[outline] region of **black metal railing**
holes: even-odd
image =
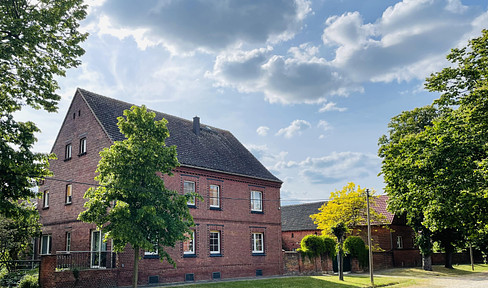
[[[56,254],[56,269],[67,269],[71,270],[75,269],[108,269],[115,268],[116,258],[116,253],[109,251],[58,251]]]
[[[31,270],[39,267],[40,263],[40,260],[36,259],[38,260],[20,260],[4,261],[0,262],[0,267],[4,266],[9,268],[12,271],[18,271]]]

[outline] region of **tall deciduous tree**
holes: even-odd
[[[79,57],[85,52],[79,45],[88,35],[79,32],[79,22],[86,17],[86,7],[81,0],[67,0],[63,1],[47,0],[30,1],[26,0],[5,0],[0,2],[0,161],[0,213],[7,215],[14,215],[12,209],[22,208],[16,205],[18,200],[30,198],[35,196],[31,189],[35,184],[35,180],[40,179],[48,175],[48,155],[32,152],[32,147],[36,140],[33,134],[39,131],[33,122],[22,123],[15,121],[12,114],[26,106],[30,106],[36,109],[44,109],[50,112],[56,111],[60,96],[55,93],[58,87],[55,77],[60,76],[65,76],[65,70],[80,65]]]
[[[423,238],[428,233],[446,250],[446,267],[452,268],[451,256],[455,245],[463,239],[469,239],[488,224],[487,180],[488,176],[488,136],[486,132],[488,128],[488,45],[488,30],[483,30],[481,37],[471,40],[467,47],[452,50],[447,57],[454,65],[432,75],[427,79],[426,88],[431,91],[440,92],[442,96],[430,106],[405,112],[393,118],[389,125],[389,135],[380,139],[379,155],[383,158],[382,171],[385,178],[387,192],[390,196],[390,209],[395,212],[406,212],[411,224]],[[426,239],[417,238],[419,243],[427,243]]]
[[[181,195],[166,188],[161,175],[172,174],[172,169],[179,165],[175,146],[165,147],[165,140],[169,135],[165,119],[154,121],[155,114],[146,110],[145,106],[139,107],[134,106],[129,110],[124,111],[124,117],[118,117],[118,125],[121,132],[125,135],[126,139],[122,141],[117,141],[110,147],[100,152],[101,158],[96,171],[100,174],[95,178],[101,186],[89,189],[84,196],[89,199],[85,205],[87,209],[78,216],[82,221],[94,223],[105,233],[107,239],[113,239],[114,251],[122,251],[128,243],[134,250],[134,267],[133,286],[137,288],[138,273],[139,249],[157,251],[162,260],[166,259],[174,265],[174,262],[165,250],[166,246],[174,246],[176,242],[185,239],[185,234],[195,224],[187,206],[187,201],[192,195]]]
[[[331,235],[331,228],[342,222],[346,227],[351,228],[361,225],[365,225],[366,221],[366,211],[367,207],[366,198],[366,189],[362,188],[351,182],[341,189],[331,193],[330,200],[322,206],[317,214],[310,215],[318,229],[322,230],[322,233],[326,235]],[[373,209],[370,209],[371,214],[373,219],[380,222],[386,218],[382,215],[378,213]]]

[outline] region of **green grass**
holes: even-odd
[[[280,288],[305,287],[310,288],[314,287],[339,288],[368,287],[371,287],[369,276],[347,276],[346,274],[343,281],[338,280],[338,276],[313,276],[291,277],[286,277],[270,279],[256,280],[247,280],[227,282],[215,282],[203,284],[185,285],[185,287],[196,287],[200,288],[205,287],[230,288],[250,287],[271,288]],[[379,278],[375,278],[375,285],[378,287],[404,287],[416,284],[418,281],[414,279],[408,279],[389,277],[383,277]]]
[[[488,272],[488,264],[475,264],[475,269],[473,272],[471,269],[471,265],[465,264],[461,265],[453,265],[454,269],[448,269],[441,265],[433,265],[433,271],[426,271],[421,268],[400,268],[387,270],[379,272],[384,275],[399,276],[403,276],[425,278],[431,278],[437,276],[454,276],[471,275],[474,273]]]

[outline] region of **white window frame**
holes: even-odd
[[[41,239],[40,243],[41,247],[40,251],[40,255],[49,255],[51,254],[52,242],[52,235],[50,234],[43,234],[42,236],[41,234]],[[47,241],[46,250],[48,251],[43,251],[45,241]]]
[[[66,250],[64,251],[69,251],[67,252],[71,251],[71,232],[66,232],[66,248],[65,248]]]
[[[397,249],[403,249],[403,237],[399,235],[397,237]]]
[[[255,190],[251,191],[251,211],[263,212],[263,192],[261,191],[253,191]],[[259,197],[256,196],[259,195]]]
[[[72,203],[73,193],[73,189],[72,184],[68,184],[66,185],[65,200],[65,204],[70,204]]]
[[[264,233],[252,233],[252,242],[253,246],[252,249],[252,253],[260,253],[260,254],[264,253]],[[259,251],[258,247],[259,241],[260,243],[261,248]]]
[[[189,193],[195,193],[196,191],[196,182],[192,181],[184,181],[184,193],[185,195]],[[187,205],[191,206],[195,206],[196,205],[196,201],[195,196],[193,196],[187,201]],[[192,184],[193,185],[193,189],[187,189],[187,183],[188,185]]]
[[[87,145],[86,137],[80,139],[80,143],[78,144],[80,144],[79,155],[83,155],[86,154],[87,150],[86,152],[86,143]]]
[[[209,199],[210,207],[215,208],[220,208],[220,187],[221,186],[212,184],[212,185],[209,186]],[[212,196],[212,191],[216,191],[217,195],[216,196]],[[216,204],[212,203],[216,200]],[[217,190],[213,190],[213,188],[215,189]]]
[[[107,256],[107,244],[104,240],[104,233],[103,233],[99,230],[92,230],[91,233],[91,241],[90,245],[91,249],[90,258],[90,264],[91,268],[104,268],[106,267],[101,265],[102,261],[102,258]],[[95,234],[99,234],[98,240],[97,242],[99,243],[94,243]],[[98,244],[98,248],[93,246],[95,245],[93,244]],[[105,265],[107,260],[108,259],[105,259]]]
[[[68,160],[72,158],[72,144],[70,143],[65,146],[65,160]]]
[[[209,240],[209,248],[210,254],[221,254],[221,231],[216,230],[212,230],[210,231]],[[213,236],[211,235],[217,235],[216,241],[217,240],[216,247],[215,245],[216,244],[212,243],[212,239],[216,239],[211,237]],[[214,246],[215,247],[218,249],[216,250],[212,250]]]
[[[49,190],[45,190],[43,194],[43,208],[48,208],[49,206]]]
[[[185,235],[189,237],[189,239],[186,239],[183,243],[183,249],[184,255],[194,255],[195,253],[195,232],[193,229],[192,232]],[[185,250],[186,246],[188,246],[192,249]]]

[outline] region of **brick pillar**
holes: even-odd
[[[351,261],[351,272],[354,273],[360,273],[364,272],[362,268],[360,267],[359,262],[357,258],[352,258]]]
[[[48,288],[55,287],[55,277],[54,275],[56,267],[56,255],[42,255],[41,258],[41,262],[39,270],[39,279],[40,287],[43,288]]]

